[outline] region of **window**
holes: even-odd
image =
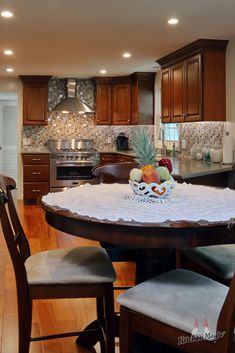
[[[169,123],[171,124],[161,124],[161,131],[163,128],[164,132],[164,137],[165,141],[179,141],[179,131],[178,124],[174,123]],[[162,136],[160,136],[161,141],[162,140]]]

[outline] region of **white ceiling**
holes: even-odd
[[[12,76],[21,74],[38,75],[52,75],[62,77],[80,77],[99,76],[99,70],[105,68],[108,75],[118,75],[127,74],[137,71],[157,71],[154,67],[156,59],[199,38],[222,39],[235,39],[235,0],[38,0],[3,0],[0,4],[0,11],[5,9],[12,10],[15,15],[10,19],[0,18],[0,76]],[[180,23],[175,26],[169,26],[166,21],[173,16],[179,18]],[[14,56],[6,57],[1,52],[8,48],[14,50]],[[122,59],[122,53],[126,51],[130,51],[132,55],[131,59]],[[5,72],[5,67],[14,67],[15,71],[9,74]]]

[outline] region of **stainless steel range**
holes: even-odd
[[[92,174],[92,169],[100,163],[100,153],[94,149],[94,141],[91,139],[63,139],[59,140],[51,139],[47,141],[48,148],[50,151],[50,187],[51,191],[60,191],[65,188],[72,187],[87,183],[91,183],[95,180]]]

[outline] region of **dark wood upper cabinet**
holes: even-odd
[[[162,122],[168,122],[206,121],[226,121],[225,104],[225,54],[228,40],[212,40],[200,39],[156,61],[162,66],[162,76],[161,80],[162,84]]]
[[[170,122],[171,120],[171,86],[170,73],[171,73],[170,69],[167,69],[162,71],[161,80],[161,103],[162,119],[165,122]]]
[[[143,125],[148,124],[153,124],[154,118],[154,85],[155,73],[144,73],[135,73],[129,76],[103,78],[99,77],[93,78],[96,88],[96,124],[101,125],[132,125],[139,124]]]
[[[154,89],[155,73],[143,72],[137,72],[131,75],[132,83],[131,106],[132,106],[131,119],[131,124],[150,125],[154,125]]]
[[[170,72],[171,76],[170,85],[171,83],[170,107],[171,105],[170,111],[171,109],[170,121],[174,122],[177,121],[183,121],[184,117],[184,103],[185,99],[184,88],[184,63],[182,62],[178,64],[177,64],[171,68]]]
[[[112,96],[112,119],[113,125],[127,125],[131,124],[131,84],[129,83],[114,83],[113,87]]]
[[[111,124],[112,117],[111,116],[111,90],[112,88],[111,83],[108,82],[104,83],[97,84],[96,91],[96,124],[101,125],[107,125]]]
[[[51,76],[19,76],[23,84],[23,125],[47,125],[48,101],[48,82]]]

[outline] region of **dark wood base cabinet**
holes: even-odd
[[[23,166],[23,185],[24,191],[23,193],[25,202],[31,201],[35,202],[38,197],[47,194],[50,190],[50,161],[49,154],[22,154]]]
[[[133,163],[135,162],[135,158],[131,156],[115,153],[101,153],[101,159],[100,157],[101,165],[116,163],[125,162],[129,162]]]

